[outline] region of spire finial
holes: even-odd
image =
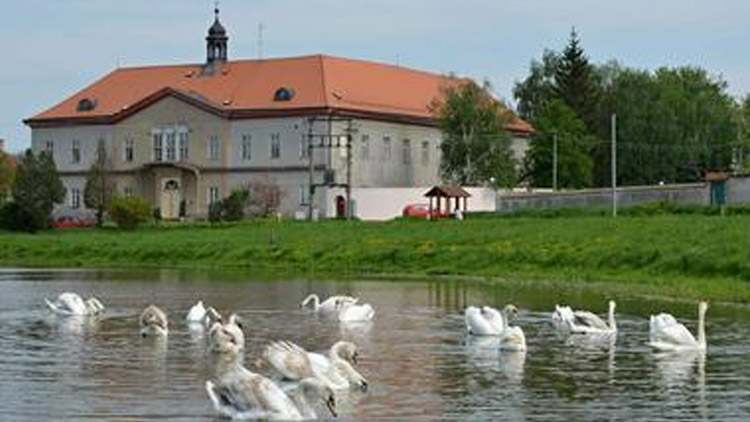
[[[214,3],[214,7],[215,19],[218,20],[219,16],[219,1],[215,1]]]

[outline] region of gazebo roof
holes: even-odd
[[[423,195],[426,197],[437,197],[460,198],[467,198],[472,196],[465,190],[459,186],[434,186],[428,191]]]

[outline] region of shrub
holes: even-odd
[[[223,199],[222,204],[222,216],[225,221],[236,221],[241,220],[244,216],[244,211],[249,199],[249,192],[246,190],[239,189],[231,192],[229,196]]]
[[[116,197],[111,200],[109,211],[110,218],[122,229],[135,229],[138,225],[147,221],[151,213],[150,206],[141,197]]]
[[[216,223],[221,221],[223,212],[223,205],[221,201],[217,201],[210,204],[209,206],[208,219],[210,223]]]
[[[17,202],[11,201],[0,207],[0,228],[13,231],[25,231],[31,233],[36,232],[40,227],[44,227],[44,223],[40,223],[46,220],[44,215],[38,214],[34,214],[18,204]]]

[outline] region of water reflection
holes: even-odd
[[[339,407],[344,420],[525,420],[538,421],[651,420],[746,420],[750,414],[745,400],[750,394],[750,312],[744,308],[713,305],[708,330],[709,354],[656,355],[646,346],[649,314],[667,307],[678,318],[693,324],[695,303],[670,303],[618,296],[618,338],[562,337],[550,326],[549,313],[556,303],[571,303],[577,307],[594,309],[610,298],[607,292],[573,291],[530,284],[493,284],[442,280],[428,283],[288,280],[276,281],[248,281],[246,275],[172,272],[96,272],[0,271],[0,398],[1,418],[16,421],[81,420],[141,420],[208,421],[216,417],[206,394],[204,382],[240,363],[263,373],[253,365],[264,345],[273,340],[291,340],[308,350],[326,352],[338,339],[353,340],[360,348],[360,369],[371,385],[367,393],[351,391],[341,396]],[[513,302],[524,310],[518,323],[527,334],[528,352],[520,354],[500,352],[496,338],[467,338],[462,311],[470,302],[498,306]],[[245,321],[246,348],[237,361],[208,354],[204,330],[192,330],[184,321],[185,312],[200,298],[226,313],[238,312]],[[325,294],[350,293],[372,303],[378,314],[370,323],[350,325],[298,309],[299,302],[311,291]],[[44,308],[43,297],[55,297],[60,291],[80,291],[105,299],[108,307],[104,316],[79,320],[54,317]],[[166,341],[139,338],[138,314],[151,301],[164,309],[170,316],[170,333]]]

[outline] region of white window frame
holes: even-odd
[[[220,146],[219,139],[217,135],[210,135],[209,139],[207,151],[207,159],[214,161],[219,160],[220,152]]]
[[[81,159],[80,142],[78,139],[73,139],[71,143],[71,162],[72,164],[76,164],[80,163]]]
[[[134,191],[132,186],[125,186],[123,189],[124,196],[126,197],[130,197],[134,196]]]
[[[246,133],[241,135],[241,157],[243,161],[251,161],[252,157],[252,136]]]
[[[164,146],[163,131],[153,131],[152,134],[152,153],[153,161],[160,162],[164,161]]]
[[[50,140],[48,140],[46,141],[45,150],[50,156],[54,158],[54,141]]]
[[[430,142],[426,140],[422,142],[421,159],[421,163],[424,167],[425,166],[429,165],[430,155]]]
[[[407,138],[402,140],[402,163],[405,165],[410,165],[412,162],[411,144],[411,140]]]
[[[178,128],[177,132],[178,134],[178,160],[183,161],[189,159],[189,131],[185,128]]]
[[[308,159],[309,157],[310,152],[309,145],[310,140],[309,140],[307,135],[303,134],[301,135],[300,144],[300,159]]]
[[[277,160],[281,158],[281,154],[280,133],[272,133],[270,141],[270,159]]]
[[[164,144],[165,154],[164,152],[165,162],[172,162],[176,161],[177,157],[177,143],[176,134],[174,130],[165,130],[166,138]]]
[[[390,161],[392,157],[392,148],[391,139],[389,136],[385,136],[382,138],[383,144],[383,150],[382,161]]]
[[[219,187],[217,186],[209,186],[207,189],[207,203],[209,206],[214,203],[218,202],[220,199]]]
[[[363,134],[361,137],[361,151],[360,156],[362,161],[368,161],[370,158],[370,147],[369,142],[370,138],[368,134]]]
[[[309,185],[303,184],[299,186],[299,204],[302,205],[309,205],[310,197]]]
[[[81,206],[81,194],[80,189],[76,188],[71,188],[70,191],[71,208],[75,209],[79,209]]]
[[[129,163],[133,161],[134,157],[134,151],[135,143],[133,138],[129,136],[125,139],[124,157],[123,158],[125,162]]]

